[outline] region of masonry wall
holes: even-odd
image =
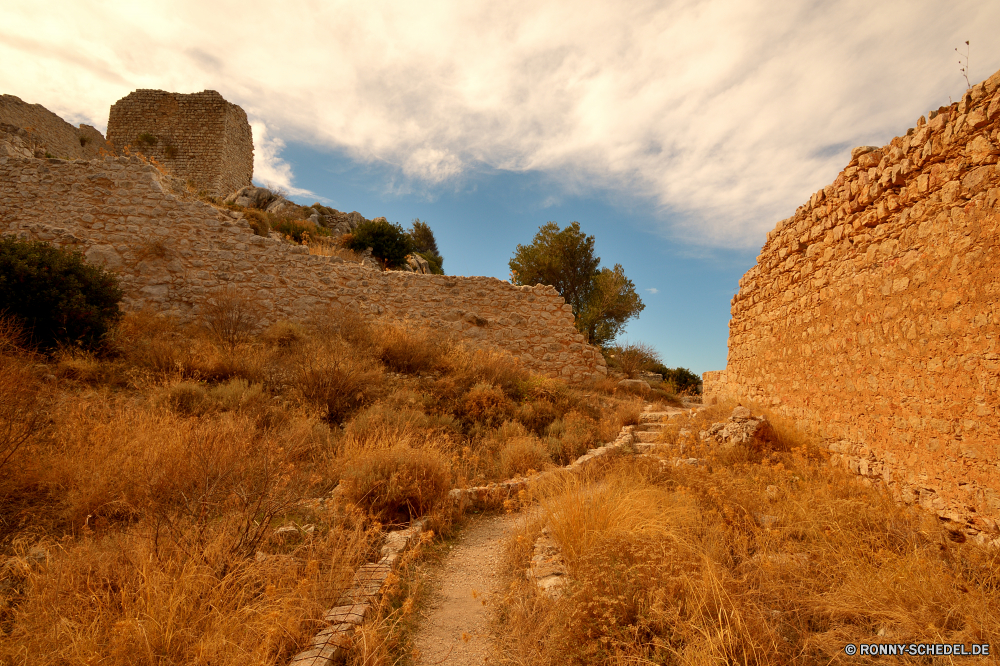
[[[70,159],[91,159],[97,157],[100,149],[105,147],[105,138],[97,129],[89,125],[82,125],[75,127],[39,104],[30,104],[13,95],[0,95],[0,124],[7,124],[26,131],[30,143],[43,157],[46,152],[55,157]]]
[[[1000,112],[1000,72],[972,89],[961,102],[939,109],[884,147],[855,149],[849,165],[828,185],[770,232],[755,265],[744,275],[733,301],[726,371],[704,374],[707,399],[727,398],[770,405],[824,435],[835,461],[887,487],[904,501],[920,503],[956,521],[970,521],[970,528],[994,527],[1000,511],[1000,172],[998,168]]]
[[[111,106],[108,127],[108,138],[118,152],[128,146],[130,150],[154,158],[173,174],[218,197],[224,197],[251,183],[253,171],[253,151],[252,132],[245,112],[237,105],[227,102],[218,92],[208,90],[198,93],[184,94],[145,89],[132,92]]]
[[[121,275],[128,308],[150,307],[186,319],[194,318],[216,289],[229,284],[256,296],[266,313],[263,324],[281,319],[305,319],[337,306],[392,318],[417,320],[451,335],[499,347],[514,354],[528,368],[574,382],[607,372],[601,354],[576,332],[570,306],[549,286],[519,287],[494,278],[442,276],[380,271],[326,257],[308,255],[306,247],[254,235],[237,213],[217,209],[169,190],[159,171],[138,157],[73,162],[28,158],[13,138],[0,135],[0,169],[0,232],[79,248],[90,261],[103,263]]]

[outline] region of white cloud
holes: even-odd
[[[285,144],[281,139],[270,135],[267,126],[261,121],[255,120],[250,123],[253,135],[254,149],[254,174],[253,178],[257,183],[273,189],[278,188],[293,196],[316,196],[311,191],[293,186],[293,174],[291,166],[280,158],[280,153]]]
[[[647,288],[646,291],[652,294],[656,294],[660,292],[659,291],[657,288]]]
[[[0,36],[0,90],[104,127],[109,105],[133,89],[148,87],[188,92],[214,88],[268,126],[282,128],[281,138],[340,148],[360,159],[392,163],[409,183],[392,183],[392,189],[429,187],[458,178],[482,162],[499,169],[540,170],[572,190],[603,188],[651,198],[663,209],[663,232],[699,244],[744,247],[759,245],[762,233],[836,175],[853,145],[884,142],[913,124],[920,114],[965,91],[953,48],[971,39],[973,79],[982,79],[1000,67],[1000,44],[992,33],[1000,22],[1000,3],[960,0],[943,9],[937,0],[842,1],[835,3],[777,3],[764,0],[672,0],[625,3],[453,0],[430,3],[346,2],[226,3],[51,0],[45,3],[14,0],[5,7]],[[274,136],[258,168],[291,190],[293,177]]]

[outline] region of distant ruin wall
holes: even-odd
[[[31,143],[38,151],[40,156],[45,156],[46,152],[55,157],[67,159],[91,159],[97,157],[100,149],[105,147],[105,138],[97,129],[89,125],[81,125],[78,129],[39,104],[30,104],[13,95],[0,95],[0,124],[6,124],[26,131]]]
[[[133,92],[111,106],[108,125],[108,138],[118,152],[128,146],[130,150],[154,158],[175,176],[193,182],[198,188],[218,197],[224,197],[251,183],[253,172],[253,149],[252,132],[245,112],[237,105],[227,102],[218,92],[207,90],[200,93],[184,94],[142,89]]]
[[[824,436],[836,462],[889,487],[901,500],[918,503],[975,528],[994,527],[1000,512],[1000,173],[996,164],[1000,153],[1000,72],[970,90],[961,102],[940,109],[880,149],[855,149],[851,162],[833,181],[769,233],[756,265],[744,275],[732,303],[727,367],[724,372],[704,373],[707,400],[723,398],[770,405]]]
[[[302,320],[336,305],[396,319],[410,319],[457,337],[494,345],[512,353],[529,369],[575,382],[607,372],[600,351],[584,342],[574,326],[571,308],[551,286],[519,287],[494,278],[442,276],[379,271],[328,257],[307,255],[307,247],[254,235],[237,213],[218,209],[169,191],[159,171],[138,157],[71,162],[29,158],[14,140],[6,142],[0,132],[0,232],[79,248],[90,261],[103,263],[121,275],[128,308],[150,307],[186,319],[193,319],[217,288],[230,284],[254,296],[266,312],[262,325],[281,319]]]

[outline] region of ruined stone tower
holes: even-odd
[[[106,138],[120,151],[125,147],[158,160],[174,175],[191,181],[199,188],[215,196],[223,197],[251,183],[253,171],[253,139],[246,113],[237,105],[227,102],[218,92],[209,90],[198,93],[184,94],[143,89],[132,92],[111,107]]]

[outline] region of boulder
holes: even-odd
[[[407,264],[403,269],[411,272],[423,274],[430,274],[431,272],[429,264],[425,258],[416,254],[411,254],[406,257]]]
[[[628,391],[643,394],[649,393],[650,389],[650,385],[645,381],[638,379],[623,379],[618,382],[618,386]]]
[[[725,422],[716,423],[700,433],[700,440],[708,442],[715,442],[727,447],[741,445],[756,449],[765,449],[777,442],[777,435],[765,416],[753,417],[749,409],[738,405],[734,410],[730,418]]]

